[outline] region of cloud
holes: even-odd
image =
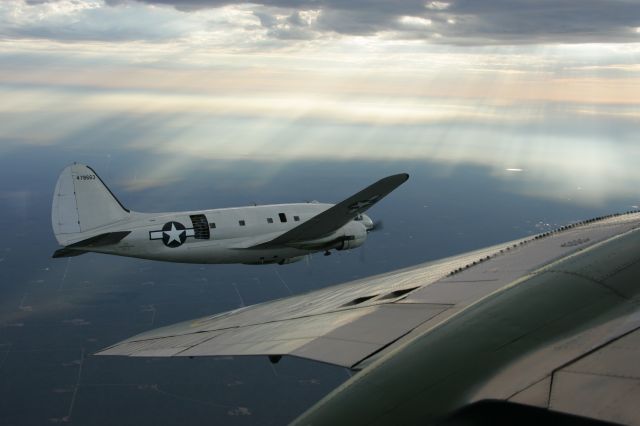
[[[194,39],[235,45],[250,42],[254,45],[266,45],[278,41],[331,39],[353,36],[374,37],[378,40],[420,40],[435,44],[472,45],[572,44],[581,43],[634,43],[640,41],[640,8],[635,0],[456,0],[439,1],[409,0],[394,1],[390,0],[254,0],[250,2],[242,0],[5,0],[0,5],[0,36],[6,39],[27,38],[72,41],[80,40],[117,41],[135,40],[157,42]]]
[[[322,37],[320,33],[312,28],[318,17],[319,13],[315,11],[294,11],[289,14],[270,13],[264,10],[256,10],[252,12],[259,20],[262,27],[268,30],[266,34],[267,37],[285,40],[309,40]]]
[[[516,44],[523,43],[587,43],[610,42],[640,42],[640,36],[634,29],[640,25],[640,9],[636,1],[624,0],[491,0],[487,1],[455,0],[444,14],[455,20],[456,24],[451,26],[444,34],[450,39],[464,41],[474,36],[480,41],[500,43],[508,42]]]
[[[399,1],[381,0],[308,0],[304,1],[282,0],[254,0],[254,8],[264,8],[260,13],[263,26],[272,29],[268,24],[274,20],[266,19],[266,14],[288,14],[293,17],[297,13],[314,10],[319,14],[314,22],[295,27],[305,27],[308,37],[312,32],[317,36],[330,32],[345,35],[370,35],[386,33],[395,38],[422,39],[451,44],[510,44],[636,42],[640,41],[640,8],[635,0],[456,0],[440,1],[406,0]],[[156,5],[169,5],[185,12],[247,3],[243,1],[223,0],[135,0]],[[270,34],[275,37],[289,37],[291,33],[274,31]],[[110,5],[119,5],[133,0],[106,0]],[[414,25],[419,22],[428,22],[433,25]]]
[[[0,4],[0,37],[7,39],[45,39],[63,41],[103,41],[116,42],[137,40],[154,41],[164,41],[186,36],[191,30],[190,19],[184,16],[180,19],[176,19],[180,13],[166,8],[155,10],[149,14],[149,6],[134,2],[124,7],[106,7],[100,0],[30,0],[26,2],[18,0],[8,0]]]

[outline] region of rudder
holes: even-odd
[[[130,212],[117,199],[100,178],[94,170],[85,165],[74,163],[63,170],[58,179],[53,197],[52,210],[52,224],[54,233],[59,243],[63,245],[67,245],[80,239],[84,238],[83,233],[107,225],[129,218]]]

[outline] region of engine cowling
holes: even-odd
[[[356,248],[361,246],[365,243],[367,236],[367,232],[366,228],[362,223],[358,222],[351,222],[345,229],[343,240],[339,244],[336,248],[336,250],[347,250]]]
[[[293,263],[298,262],[304,259],[305,256],[297,256],[295,257],[287,258],[279,261],[278,264],[281,265],[289,264]]]

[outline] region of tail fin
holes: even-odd
[[[82,239],[86,238],[86,232],[129,218],[130,212],[117,199],[100,178],[94,170],[85,165],[74,163],[63,170],[58,179],[53,197],[52,210],[52,224],[54,233],[59,243],[63,245],[67,245]]]

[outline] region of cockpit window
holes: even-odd
[[[362,215],[359,215],[355,217],[354,220],[357,221],[361,221],[363,219]]]

